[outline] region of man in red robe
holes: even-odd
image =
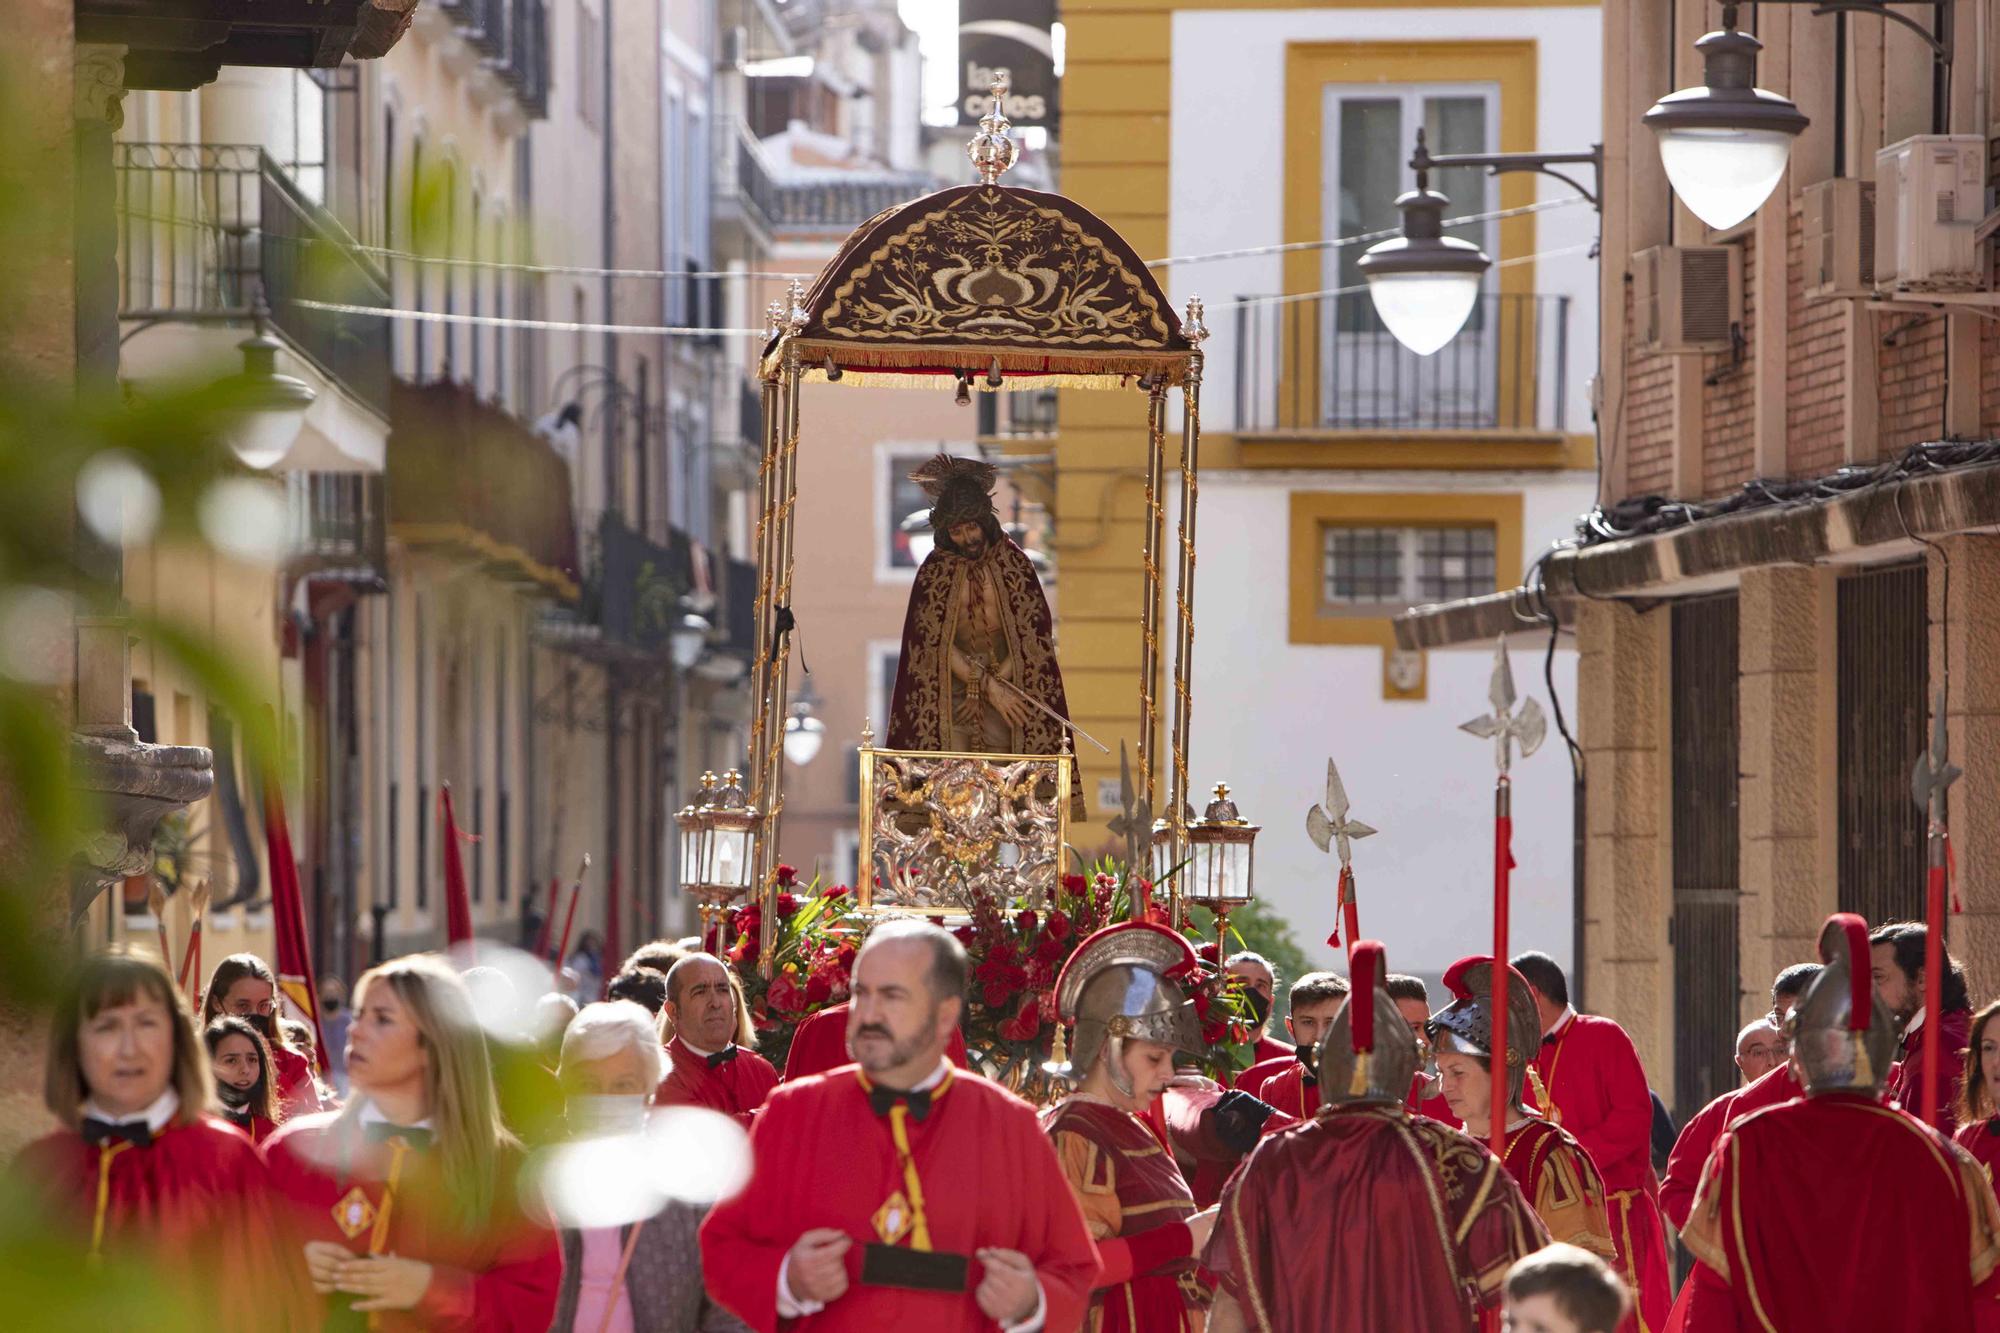
[[[1543,1110],[1583,1146],[1597,1166],[1605,1183],[1620,1267],[1635,1285],[1635,1308],[1627,1333],[1652,1333],[1663,1328],[1672,1299],[1664,1226],[1656,1201],[1658,1186],[1651,1160],[1652,1103],[1646,1075],[1629,1035],[1612,1019],[1578,1013],[1569,1003],[1566,977],[1559,964],[1543,952],[1527,952],[1513,958],[1512,965],[1526,979],[1535,1002],[1543,1038],[1533,1069],[1541,1084]]]
[[[1826,965],[1793,1015],[1793,1060],[1801,1072],[1806,1097],[1737,1118],[1719,1135],[1683,1238],[1700,1261],[1691,1278],[1686,1327],[1704,1333],[1762,1330],[1922,1330],[1926,1333],[1971,1333],[1979,1324],[1973,1288],[1987,1280],[2000,1253],[2000,1210],[1982,1169],[1948,1139],[1881,1100],[1896,1035],[1893,1017],[1872,989],[1867,928],[1860,917],[1843,913],[1829,917],[1819,942]]]
[[[1803,1094],[1788,1064],[1789,1038],[1783,1037],[1785,1022],[1809,983],[1820,973],[1819,963],[1787,966],[1771,984],[1771,1009],[1765,1018],[1780,1034],[1776,1067],[1760,1072],[1742,1059],[1742,1038],[1740,1033],[1738,1067],[1745,1076],[1744,1084],[1716,1097],[1687,1120],[1676,1141],[1660,1191],[1661,1210],[1677,1230],[1685,1228],[1701,1173],[1722,1129],[1740,1114],[1791,1099]],[[1733,1109],[1741,1101],[1742,1111]]]
[[[1921,1116],[1925,1078],[1923,1029],[1930,1016],[1926,1013],[1924,966],[1928,929],[1923,923],[1903,922],[1882,926],[1871,933],[1871,972],[1875,988],[1896,1021],[1901,1034],[1898,1050],[1899,1066],[1888,1085],[1890,1097],[1911,1114]],[[1972,1017],[1964,969],[1945,951],[1939,1023],[1941,1066],[1930,1075],[1937,1092],[1935,1127],[1949,1136],[1956,1128],[1955,1106]]]
[[[1350,958],[1353,990],[1321,1046],[1320,1079],[1326,1103],[1314,1121],[1262,1141],[1229,1183],[1203,1262],[1220,1280],[1208,1333],[1382,1333],[1386,1330],[1455,1331],[1470,1328],[1478,1310],[1498,1307],[1508,1267],[1547,1243],[1547,1233],[1500,1162],[1474,1139],[1406,1111],[1401,1104],[1417,1065],[1417,1042],[1384,988],[1387,972],[1379,942],[1361,941]]]
[[[934,501],[929,520],[936,546],[918,568],[908,604],[887,733],[888,747],[895,750],[1050,755],[1062,753],[1068,741],[1068,706],[1055,650],[1052,616],[1033,563],[1001,527],[991,497],[998,471],[983,460],[939,454],[911,475]],[[1072,765],[1072,819],[1086,818],[1079,770]]]
[[[1317,1074],[1316,1050],[1349,992],[1346,980],[1333,972],[1313,972],[1300,977],[1290,988],[1287,1028],[1298,1046],[1284,1057],[1253,1066],[1237,1081],[1237,1087],[1262,1100],[1292,1119],[1309,1119],[1321,1105]],[[1283,1126],[1283,1121],[1276,1118],[1265,1126],[1268,1134]]]
[[[701,1229],[703,1271],[710,1294],[758,1332],[829,1333],[906,1328],[927,1333],[1070,1333],[1082,1319],[1101,1265],[1081,1211],[1032,1107],[976,1074],[956,1070],[944,1056],[948,1034],[959,1022],[968,963],[961,945],[946,931],[922,922],[898,920],[873,931],[855,963],[849,1041],[857,1064],[780,1087],[752,1124],[753,1175],[744,1192],[713,1210]]]
[[[675,1026],[675,1037],[666,1046],[671,1068],[654,1095],[656,1106],[692,1105],[727,1113],[746,1125],[779,1081],[775,1070],[763,1057],[734,1043],[737,1020],[736,999],[725,964],[705,952],[680,959],[668,973],[666,1011]]]
[[[822,1009],[808,1017],[795,1031],[787,1055],[783,1078],[787,1082],[826,1072],[854,1062],[847,1048],[847,1031],[850,1009],[846,1001]],[[955,1027],[949,1035],[946,1053],[948,1059],[960,1069],[969,1068],[963,1034]]]

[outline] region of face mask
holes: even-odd
[[[263,1013],[252,1013],[240,1016],[261,1034],[268,1041],[274,1038],[275,1018],[273,1014]]]
[[[218,1083],[218,1094],[221,1101],[226,1107],[233,1109],[242,1109],[250,1104],[252,1096],[257,1090],[255,1084],[247,1088],[240,1088],[228,1083]]]
[[[1272,1002],[1258,990],[1246,989],[1243,994],[1246,1003],[1250,1009],[1256,1023],[1261,1026],[1269,1016]]]
[[[645,1093],[633,1094],[575,1094],[567,1100],[566,1119],[571,1131],[584,1136],[602,1136],[637,1133],[643,1130],[650,1100]]]
[[[1298,1061],[1302,1067],[1305,1081],[1309,1083],[1317,1083],[1317,1047],[1315,1043],[1306,1043],[1298,1046],[1296,1052]]]

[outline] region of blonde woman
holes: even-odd
[[[47,1219],[95,1262],[110,1261],[126,1267],[155,1263],[162,1296],[205,1325],[227,1330],[294,1326],[308,1305],[273,1239],[277,1230],[264,1162],[250,1140],[217,1116],[206,1050],[171,978],[157,962],[140,954],[116,952],[87,959],[57,1005],[48,1045],[44,1102],[63,1127],[24,1148],[14,1168]]]
[[[501,1123],[485,1042],[465,986],[444,961],[426,954],[390,961],[361,976],[346,1051],[352,1097],[345,1109],[288,1123],[266,1144],[273,1186],[288,1200],[301,1245],[300,1260],[330,1315],[353,1310],[384,1331],[447,1327],[481,1333],[543,1333],[553,1313],[562,1262],[554,1233],[523,1216],[516,1197],[522,1149]]]
[[[310,1043],[302,1048],[293,1042],[279,1019],[278,982],[269,965],[252,953],[238,953],[224,958],[214,970],[204,993],[200,1021],[204,1029],[219,1016],[242,1018],[264,1037],[271,1055],[281,1110],[289,1118],[324,1109],[314,1074]]]

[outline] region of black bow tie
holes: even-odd
[[[150,1147],[154,1135],[145,1120],[113,1122],[87,1116],[81,1124],[81,1133],[86,1143],[94,1146],[103,1144],[113,1139],[121,1139],[138,1148]]]
[[[1557,1040],[1557,1035],[1553,1032],[1543,1036],[1541,1043],[1542,1046],[1548,1046],[1554,1044]]]
[[[708,1068],[713,1069],[735,1060],[739,1053],[739,1048],[732,1043],[719,1051],[708,1055],[706,1059]]]
[[[428,1128],[402,1126],[384,1121],[373,1121],[365,1126],[365,1140],[370,1143],[382,1143],[397,1139],[403,1139],[407,1146],[418,1151],[427,1151],[431,1145],[434,1133]]]
[[[880,1086],[870,1087],[869,1094],[871,1108],[877,1116],[886,1117],[897,1104],[905,1104],[909,1117],[921,1123],[927,1116],[932,1106],[932,1090],[903,1091]]]

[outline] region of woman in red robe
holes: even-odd
[[[522,1150],[501,1124],[486,1046],[464,985],[445,963],[431,956],[411,956],[379,966],[359,979],[346,1061],[354,1095],[346,1108],[286,1123],[267,1145],[273,1185],[287,1201],[296,1243],[293,1260],[323,1299],[325,1319],[390,1331],[446,1328],[481,1333],[540,1333],[551,1324],[560,1277],[560,1251],[555,1233],[524,1215],[517,1199]]]
[[[286,1116],[299,1116],[322,1110],[323,1104],[309,1053],[293,1049],[278,1017],[278,983],[270,967],[254,954],[240,953],[224,958],[213,972],[203,998],[201,1021],[204,1027],[220,1015],[244,1018],[266,1039],[277,1078],[277,1090],[280,1106]]]
[[[1058,1014],[1077,1025],[1076,1056],[1082,1079],[1077,1091],[1044,1117],[1044,1126],[1104,1264],[1083,1326],[1087,1333],[1199,1333],[1209,1295],[1196,1276],[1197,1260],[1215,1221],[1214,1209],[1198,1212],[1187,1182],[1146,1116],[1173,1079],[1176,1044],[1191,1049],[1200,1041],[1186,996],[1169,973],[1191,970],[1196,962],[1192,947],[1176,933],[1145,923],[1129,923],[1102,930],[1078,947],[1056,983]],[[1107,1029],[1114,1018],[1128,1035],[1112,1036]]]
[[[269,1050],[261,1035],[244,1019],[225,1015],[210,1022],[204,1031],[205,1044],[214,1073],[216,1094],[221,1104],[223,1117],[260,1144],[270,1137],[283,1113],[277,1099]]]
[[[26,1146],[14,1169],[50,1224],[72,1237],[90,1269],[109,1259],[123,1267],[151,1264],[161,1323],[196,1322],[225,1331],[299,1327],[309,1305],[280,1253],[265,1167],[257,1149],[239,1132],[208,1112],[213,1096],[205,1050],[171,978],[155,960],[123,952],[92,957],[56,1007],[48,1049],[45,1100],[63,1128]],[[81,1263],[75,1281],[88,1281]]]
[[[2000,1001],[1985,1006],[1974,1017],[1969,1033],[1956,1117],[1959,1126],[1952,1137],[1984,1167],[1990,1182],[1994,1179],[1995,1165],[2000,1162],[2000,1028],[1991,1027],[1991,1021],[2000,1014]]]

